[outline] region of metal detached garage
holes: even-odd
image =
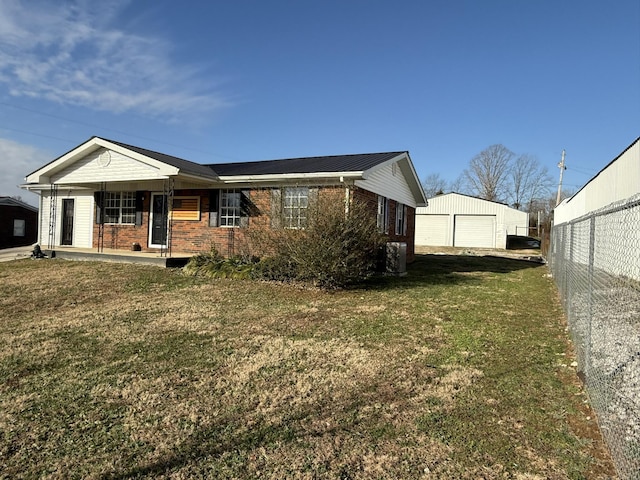
[[[456,193],[449,193],[430,198],[427,207],[418,207],[416,213],[416,219],[415,242],[416,246],[445,246],[487,248],[506,248],[507,235],[528,235],[528,214],[509,207],[505,204],[494,202]]]

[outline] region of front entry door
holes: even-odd
[[[167,196],[162,194],[152,194],[151,204],[150,241],[150,247],[158,247],[166,246],[168,223],[168,213]]]
[[[70,246],[73,245],[74,200],[75,199],[63,199],[62,208],[62,224],[61,241],[61,245],[66,245]]]

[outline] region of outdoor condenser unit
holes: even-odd
[[[392,275],[397,275],[399,276],[406,275],[406,256],[407,244],[404,242],[388,242],[386,245],[386,273]]]

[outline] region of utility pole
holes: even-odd
[[[560,203],[561,197],[562,186],[563,176],[564,170],[566,170],[565,161],[565,150],[563,149],[562,153],[561,162],[557,164],[560,169],[560,175],[558,188],[556,202],[556,206]]]

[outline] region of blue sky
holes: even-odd
[[[640,135],[640,2],[636,0],[597,1],[589,0],[418,0],[412,1],[340,0],[128,1],[78,1],[0,0],[0,195],[19,195],[35,205],[37,197],[16,187],[27,174],[96,135],[167,153],[201,163],[254,160],[336,154],[408,150],[421,179],[432,172],[454,181],[474,155],[499,142],[516,153],[534,155],[556,180],[561,151],[567,149],[565,186],[579,188]]]

